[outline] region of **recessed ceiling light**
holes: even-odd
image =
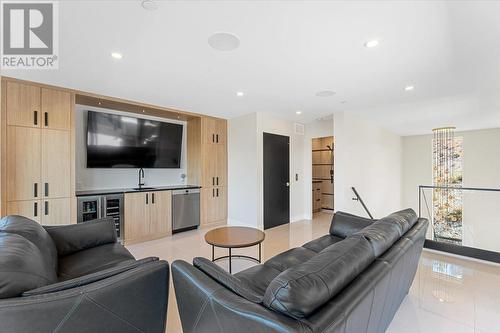
[[[413,91],[414,90],[414,86],[408,85],[410,86],[407,86],[405,87],[405,91]]]
[[[153,0],[143,0],[141,3],[141,5],[144,9],[149,10],[154,10],[158,9],[158,4]]]
[[[295,112],[297,113],[295,114],[299,115],[303,112],[299,110]]]
[[[241,97],[245,96],[244,95],[244,92],[240,91],[238,91],[237,93],[236,91],[236,96]]]
[[[378,46],[379,42],[378,40],[372,40],[365,42],[364,45],[366,48],[372,48]]]
[[[123,55],[121,53],[117,52],[112,52],[111,55],[113,58],[118,59],[122,59],[123,57]]]
[[[208,38],[208,44],[216,50],[221,51],[230,51],[235,49],[239,47],[240,41],[236,35],[229,33],[223,32],[213,34],[213,35]]]
[[[320,91],[316,93],[316,96],[321,97],[330,97],[336,94],[334,93],[336,92],[329,90],[322,90],[324,91]]]
[[[348,101],[345,100],[341,101],[341,104],[346,104],[347,102]]]

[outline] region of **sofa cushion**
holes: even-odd
[[[314,256],[317,253],[304,247],[297,247],[286,251],[275,256],[266,261],[264,265],[275,269],[282,272],[289,268],[302,263],[308,260]]]
[[[103,270],[80,277],[56,283],[45,286],[27,291],[21,295],[24,297],[39,295],[62,291],[87,285],[91,283],[97,282],[140,266],[154,261],[158,261],[158,257],[150,257],[135,261],[128,261],[119,263],[117,266]]]
[[[373,251],[368,241],[362,237],[351,237],[329,246],[306,262],[292,267],[278,275],[269,285],[264,296],[264,304],[268,307],[291,317],[298,318],[306,317],[332,298],[348,284],[361,272],[374,261]]]
[[[268,286],[273,279],[281,273],[281,271],[266,265],[261,264],[248,268],[233,275],[248,285],[252,286],[252,289],[256,291],[260,295],[263,297]]]
[[[23,216],[11,215],[0,219],[0,231],[19,235],[25,238],[35,245],[40,251],[44,261],[48,266],[53,268],[54,273],[54,277],[57,270],[57,251],[54,243],[51,237],[39,223]]]
[[[211,261],[205,258],[199,257],[193,258],[193,265],[202,271],[216,281],[235,293],[248,300],[255,303],[262,303],[262,295],[253,290],[251,285],[247,285],[245,282],[240,280],[236,277],[230,274],[220,267]]]
[[[402,210],[391,214],[383,219],[389,221],[393,223],[399,224],[401,227],[402,232],[401,235],[405,233],[416,223],[418,219],[417,215],[413,209],[409,208],[409,209]]]
[[[327,247],[344,239],[342,238],[328,234],[311,241],[301,246],[317,253],[321,251]]]
[[[124,261],[136,260],[125,247],[118,243],[112,243],[99,246],[74,253],[70,255],[59,258],[59,269],[58,271],[59,281],[63,281],[96,272],[102,270],[117,266]]]
[[[370,243],[373,249],[375,256],[378,257],[384,253],[388,249],[407,231],[413,226],[418,219],[414,211],[410,209],[408,209],[394,213],[377,221],[353,235],[354,237],[361,236],[366,238]]]
[[[59,256],[66,256],[76,252],[106,244],[117,242],[116,229],[113,218],[103,218],[77,224],[70,225],[50,226],[45,226],[45,228],[52,238],[55,244]]]
[[[332,220],[330,227],[330,234],[338,237],[345,238],[359,231],[375,222],[376,220],[365,218],[351,214],[339,211],[333,215]]]
[[[36,245],[27,239],[17,234],[4,232],[0,232],[0,299],[14,297],[21,295],[24,291],[44,286],[53,283],[57,281],[55,271],[52,266],[47,265],[42,253]]]

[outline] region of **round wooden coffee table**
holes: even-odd
[[[206,242],[212,246],[212,261],[215,262],[215,261],[227,258],[229,259],[229,273],[232,273],[232,258],[243,258],[253,260],[259,263],[261,262],[261,244],[265,238],[265,233],[260,230],[248,227],[221,227],[212,230],[206,233],[205,238]],[[242,255],[232,255],[232,249],[237,248],[241,248],[254,246],[258,244],[258,258]],[[214,252],[215,247],[226,248],[229,250],[229,255],[215,258]]]

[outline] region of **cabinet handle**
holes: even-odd
[[[34,183],[34,196],[35,198],[38,197],[38,183]]]
[[[216,143],[219,143],[219,136],[220,135],[216,134]]]
[[[215,185],[215,177],[212,177],[212,184]]]
[[[35,110],[34,113],[34,125],[38,125],[38,111]]]
[[[49,213],[49,205],[48,201],[45,201],[44,203],[45,207],[44,206],[45,213],[43,214],[48,215]]]
[[[213,132],[212,137],[212,141],[214,144],[215,140],[215,135]]]
[[[216,184],[218,187],[219,183],[219,178],[217,175],[216,180]]]
[[[38,213],[38,205],[36,201],[34,204],[34,217],[37,217]]]
[[[216,196],[219,197],[219,190],[217,187],[216,192]]]
[[[215,197],[215,189],[213,189],[212,193],[213,191],[213,197]]]
[[[44,115],[44,122],[46,127],[48,127],[48,112],[45,112]]]
[[[155,204],[155,194],[153,193],[151,194],[152,198],[152,204]]]
[[[149,201],[148,194],[147,192],[146,195],[146,204],[150,203],[147,201]]]
[[[44,184],[45,189],[44,190],[45,192],[45,196],[48,197],[49,195],[49,184],[47,183]]]

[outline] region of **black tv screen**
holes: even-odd
[[[183,129],[183,125],[105,113],[88,111],[87,124],[87,168],[180,168]]]

